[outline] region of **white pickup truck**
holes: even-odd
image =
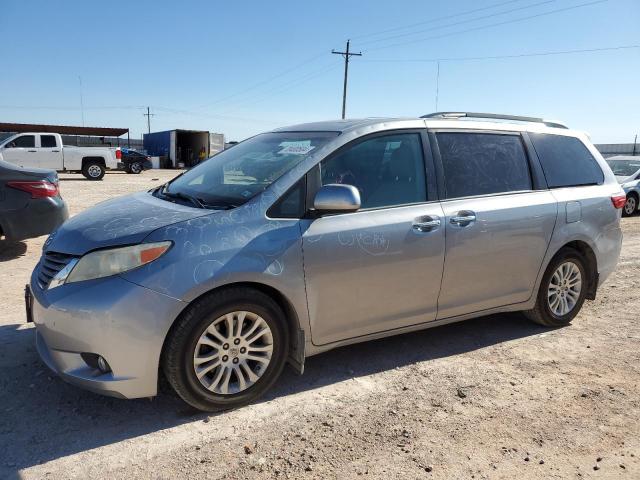
[[[117,169],[117,164],[121,156],[120,148],[106,147],[85,147],[63,146],[61,135],[54,133],[20,133],[3,140],[0,144],[0,153],[5,161],[24,167],[33,167],[51,169],[63,172],[81,172],[88,180],[101,180],[107,169]]]

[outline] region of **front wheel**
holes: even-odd
[[[566,248],[557,254],[555,258],[551,261],[546,270],[539,288],[536,303],[533,309],[524,313],[528,318],[541,325],[552,327],[559,327],[568,325],[579,312],[585,300],[588,282],[586,262],[582,254],[576,250],[570,248]]]
[[[288,334],[284,314],[276,302],[261,292],[245,288],[235,288],[207,295],[189,307],[169,333],[164,346],[162,365],[165,376],[177,394],[186,402],[197,409],[205,411],[216,411],[238,407],[247,404],[264,394],[275,382],[283,369],[288,353]]]
[[[625,216],[629,216],[633,215],[636,211],[638,206],[638,201],[635,195],[631,194],[627,196],[625,204],[623,208],[623,215]]]

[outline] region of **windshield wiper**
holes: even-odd
[[[181,192],[169,192],[166,187],[161,190],[161,194],[166,197],[176,199],[187,201],[198,208],[205,208],[204,204],[201,200],[197,198]]]
[[[228,210],[239,207],[237,205],[229,203],[223,204],[211,204],[203,203],[204,207],[209,209],[224,210]]]

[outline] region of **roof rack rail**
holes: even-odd
[[[527,122],[540,123],[550,127],[568,129],[568,126],[560,122],[554,121],[549,121],[541,118],[501,114],[487,113],[465,112],[437,112],[424,115],[420,118],[441,118],[446,119],[469,118],[479,118],[490,119],[507,120]]]

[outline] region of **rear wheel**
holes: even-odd
[[[141,162],[135,162],[131,163],[128,168],[128,172],[134,174],[138,174],[142,173],[143,169],[143,166]]]
[[[625,216],[629,216],[633,215],[636,211],[638,207],[638,199],[635,195],[631,194],[629,194],[626,199],[625,206],[624,204],[623,211],[623,215]]]
[[[162,365],[165,376],[177,394],[186,402],[199,410],[214,411],[233,408],[249,403],[263,394],[274,384],[281,372],[288,354],[288,333],[283,312],[271,298],[261,292],[246,288],[234,288],[209,295],[190,306],[172,329],[166,340],[163,354]]]
[[[106,171],[104,166],[100,163],[96,161],[86,161],[82,169],[82,173],[85,177],[90,180],[101,180],[104,176]]]
[[[533,309],[525,312],[526,316],[538,324],[551,327],[567,326],[579,312],[585,300],[588,283],[586,261],[579,251],[569,248],[560,251],[550,263],[543,277],[538,293],[536,303]]]

